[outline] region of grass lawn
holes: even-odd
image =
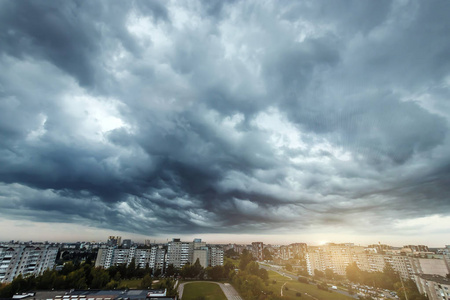
[[[120,288],[124,288],[126,287],[131,289],[135,289],[139,288],[139,287],[141,283],[142,279],[133,279],[129,280],[121,280],[119,287]]]
[[[309,284],[303,283],[290,279],[279,274],[273,271],[268,271],[269,275],[269,286],[265,289],[272,291],[275,295],[280,295],[280,290],[284,283],[286,283],[285,287],[289,289],[287,290],[283,289],[283,296],[287,299],[298,299],[300,298],[295,296],[298,291],[302,294],[302,299],[308,299],[331,300],[349,300],[353,299],[353,298],[334,292],[329,292],[318,289],[316,285]],[[277,280],[275,284],[272,283],[273,280]],[[313,297],[308,297],[309,294]]]
[[[196,282],[192,283],[189,283],[184,286],[184,288],[182,300],[196,300],[198,297],[203,296],[205,300],[227,300],[227,299],[218,284],[213,283],[203,282]]]

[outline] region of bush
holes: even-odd
[[[307,283],[308,284],[309,283],[307,278],[303,277],[298,277],[298,281],[303,283]]]
[[[296,295],[296,297],[301,297],[301,293],[299,292],[297,292]]]
[[[289,289],[286,285],[284,289],[287,291],[289,290]]]

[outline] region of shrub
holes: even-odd
[[[303,277],[298,277],[298,281],[303,283],[307,283],[308,284],[309,283],[307,278]]]

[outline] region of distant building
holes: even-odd
[[[218,246],[210,246],[209,248],[208,246],[209,254],[209,266],[213,266],[211,267],[223,265],[224,257],[224,252],[222,248]]]
[[[109,236],[107,243],[108,246],[113,246],[111,247],[117,246],[115,247],[120,246],[121,246],[121,238],[122,240],[121,236]]]
[[[279,249],[278,253],[278,257],[283,260],[297,259],[301,259],[305,258],[307,251],[307,244],[305,243],[295,243],[293,244],[280,246]]]
[[[121,248],[129,249],[131,247],[132,243],[130,239],[124,239],[121,246],[123,247]]]
[[[388,254],[380,254],[371,250],[374,247],[366,248],[349,244],[335,244],[331,243],[323,246],[313,247],[309,247],[306,257],[308,273],[314,276],[314,270],[322,271],[329,269],[340,275],[346,275],[346,267],[352,263],[356,263],[361,270],[372,272],[382,272],[386,266],[388,264],[405,279],[414,279],[414,274],[429,274],[445,276],[446,274],[450,273],[448,264],[442,255],[432,255],[432,258],[420,256],[415,256],[413,252],[408,253],[404,252],[388,251],[382,251]],[[425,250],[426,248],[421,247],[417,250]]]
[[[263,252],[264,246],[263,242],[252,242],[252,254],[254,258],[258,261],[263,261]]]

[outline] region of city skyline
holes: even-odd
[[[60,1],[0,1],[0,88],[0,240],[92,240],[111,235],[157,239],[163,237],[204,238],[210,241],[286,243],[303,242],[314,245],[325,242],[381,243],[394,245],[423,244],[438,248],[450,243],[450,104],[450,40],[448,36],[450,3],[446,1],[396,1],[285,1],[191,1],[98,1],[94,2]]]

